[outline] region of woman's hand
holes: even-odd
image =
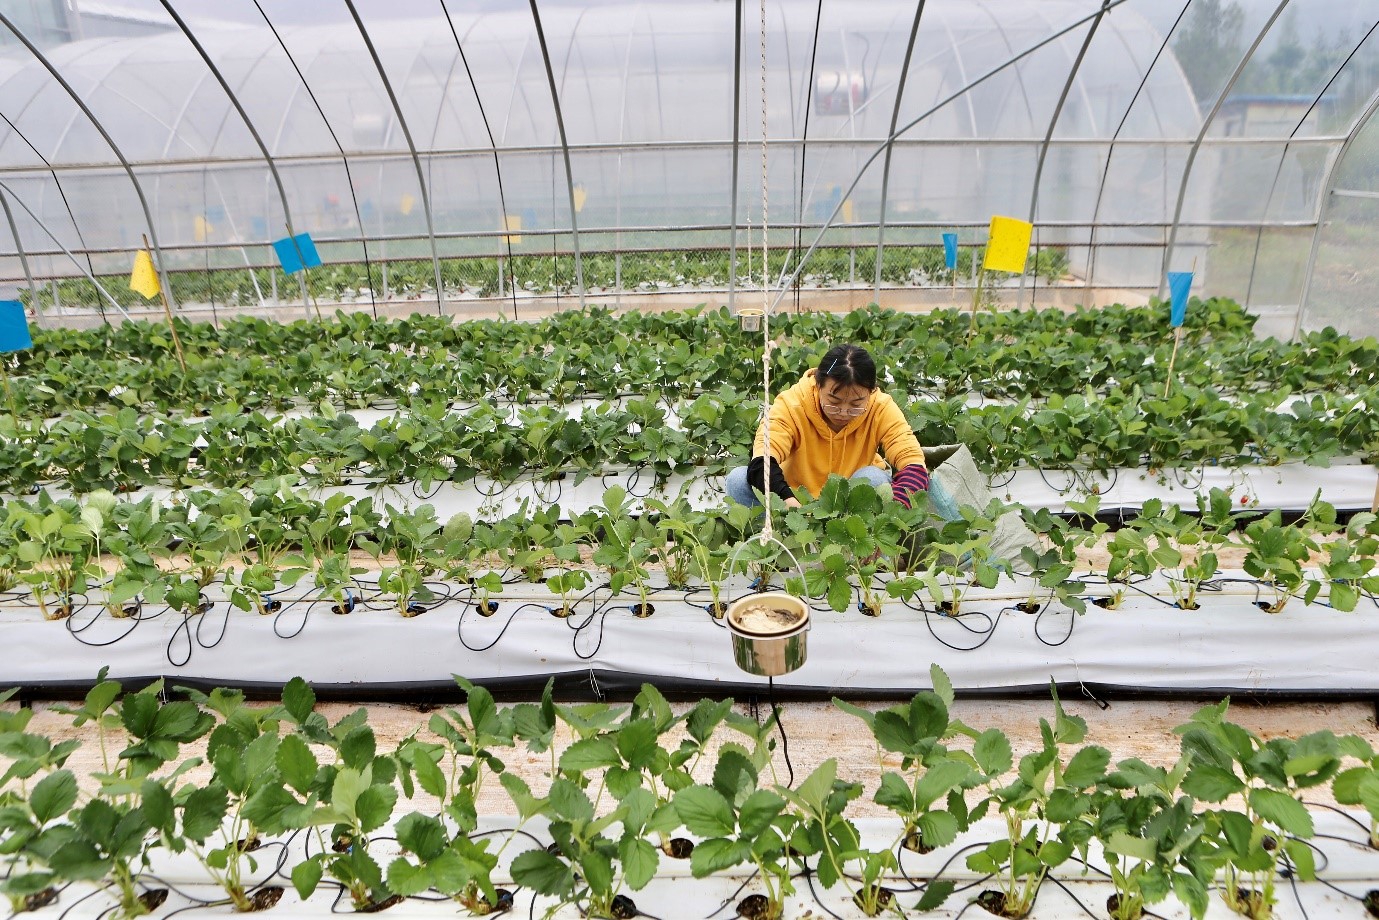
[[[799,500],[793,496],[784,500],[784,505],[788,508],[800,508],[801,504]]]

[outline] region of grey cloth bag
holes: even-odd
[[[978,470],[966,445],[956,444],[923,448],[930,475],[929,500],[934,512],[945,520],[955,520],[960,517],[959,508],[965,504],[983,510],[994,497],[986,477]],[[1040,545],[1037,537],[1023,522],[1018,512],[1010,511],[997,518],[991,540],[994,558],[1004,560],[1019,561],[1021,548],[1027,546],[1039,551]]]

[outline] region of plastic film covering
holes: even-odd
[[[709,288],[727,288],[727,251],[735,249],[740,287],[760,285],[762,93],[760,45],[765,44],[767,174],[773,284],[796,273],[800,283],[931,285],[900,248],[938,245],[941,232],[956,231],[965,247],[981,246],[992,213],[1034,218],[1036,247],[1058,256],[1037,283],[1068,288],[1068,302],[1143,301],[1160,290],[1163,267],[1197,270],[1195,293],[1234,296],[1281,329],[1352,309],[1327,301],[1341,269],[1334,216],[1362,229],[1375,167],[1359,139],[1379,77],[1379,8],[1330,0],[1111,0],[874,0],[773,0],[741,3],[742,55],[734,60],[735,3],[661,0],[464,4],[447,0],[341,4],[276,0],[110,0],[38,17],[0,10],[0,186],[14,218],[0,227],[1,285],[25,288],[21,251],[45,293],[40,307],[140,306],[120,279],[147,233],[165,270],[186,278],[176,307],[245,307],[298,301],[306,283],[280,275],[269,243],[291,231],[311,233],[330,269],[312,289],[329,303],[359,304],[576,293],[575,248],[586,256],[587,289],[613,298],[677,284],[673,266],[657,278],[641,252],[670,252],[725,264],[695,274]],[[737,188],[733,188],[734,77],[740,77]],[[1355,302],[1373,302],[1377,282],[1359,271]]]

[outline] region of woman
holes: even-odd
[[[817,369],[809,369],[798,383],[777,397],[769,412],[772,465],[769,490],[784,499],[787,506],[799,507],[791,489],[801,487],[816,497],[831,473],[880,486],[891,485],[894,496],[908,506],[910,493],[928,489],[929,479],[923,451],[902,411],[892,398],[876,389],[876,364],[864,349],[851,345],[837,345],[826,352]],[[742,505],[753,506],[759,503],[753,490],[764,492],[766,429],[765,423],[757,431],[751,465],[730,470],[725,480],[726,494]]]

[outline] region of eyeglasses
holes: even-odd
[[[838,406],[827,403],[821,402],[821,406],[824,412],[837,416],[846,417],[857,417],[865,413],[869,409],[867,405],[859,407],[848,407]]]

